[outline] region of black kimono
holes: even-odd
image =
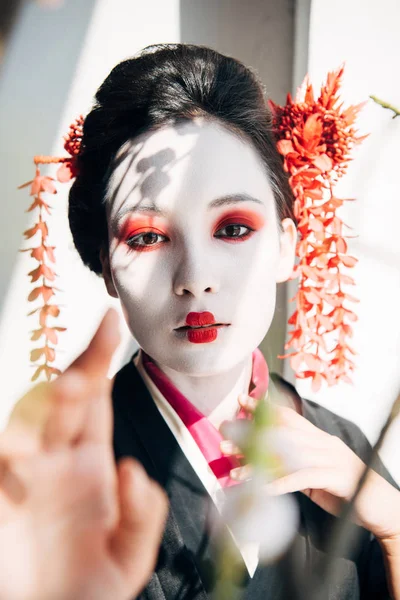
[[[215,534],[209,532],[210,516],[216,509],[208,494],[160,413],[132,360],[120,370],[116,377],[113,392],[114,420],[114,448],[116,459],[125,456],[133,456],[143,464],[147,471],[167,492],[170,502],[170,510],[155,572],[140,598],[144,600],[205,600],[210,598],[215,582],[214,562]],[[311,573],[323,554],[330,528],[336,519],[299,492],[293,494],[300,508],[300,528],[296,539],[290,551],[276,563],[267,566],[259,565],[252,578],[246,577],[241,585],[245,600],[293,600],[296,596],[290,580],[285,574],[294,562],[301,573]],[[354,525],[359,535],[359,545],[336,560],[341,573],[340,584],[332,585],[323,597],[330,600],[382,600],[390,598],[387,588],[382,553],[377,540],[367,531]],[[300,406],[301,414],[319,428],[342,439],[363,461],[367,460],[371,449],[367,440],[357,426],[314,403],[300,398],[292,386],[277,377],[276,382]],[[375,469],[391,483],[397,486],[381,462]],[[238,563],[243,564],[240,551],[236,547],[231,550],[236,553]],[[213,522],[219,519],[215,514]]]

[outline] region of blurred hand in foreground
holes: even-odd
[[[111,381],[106,377],[112,355],[119,341],[117,313],[108,311],[87,349],[55,382],[39,384],[17,403],[5,431],[0,434],[0,600],[128,600],[136,596],[147,582],[154,567],[167,511],[166,497],[157,484],[149,479],[142,466],[131,458],[123,458],[115,465],[112,444],[112,427]]]
[[[336,516],[340,515],[344,503],[351,500],[366,465],[341,439],[318,428],[290,407],[275,405],[269,406],[274,424],[264,435],[265,447],[278,456],[284,469],[269,470],[268,477],[269,481],[265,487],[270,496],[278,496],[300,491],[326,511]],[[368,474],[366,481],[355,503],[353,520],[374,534],[376,538],[382,542],[395,541],[397,546],[400,539],[400,492],[389,483],[380,475],[371,469]],[[226,442],[221,446],[225,455],[237,453],[241,441],[236,430],[226,431],[236,446]],[[239,403],[243,409],[250,413],[256,410],[257,404],[251,396],[241,395]],[[233,478],[241,480],[249,478],[249,467],[239,467],[230,473]],[[236,421],[235,426],[238,431],[242,423]],[[247,428],[249,422],[243,421]]]

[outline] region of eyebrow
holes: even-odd
[[[226,205],[239,203],[244,202],[253,202],[258,204],[263,205],[262,201],[248,194],[244,193],[237,194],[229,195],[213,200],[208,206],[208,210],[210,208],[218,207]]]
[[[262,201],[246,193],[237,193],[228,195],[215,199],[208,204],[207,210],[227,205],[232,205],[244,202],[252,202],[261,205],[265,204]],[[113,219],[115,223],[122,219],[126,214],[135,212],[142,213],[150,213],[159,215],[165,217],[167,216],[165,212],[153,203],[149,204],[138,202],[137,204],[129,206],[121,207],[117,212]]]

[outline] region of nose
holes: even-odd
[[[217,293],[219,289],[219,282],[217,281],[216,268],[217,265],[211,266],[210,261],[208,261],[204,255],[204,251],[202,252],[197,251],[192,247],[189,251],[185,252],[176,266],[173,281],[173,291],[177,296],[191,295],[195,297],[200,297],[205,293]]]

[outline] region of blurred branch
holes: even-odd
[[[391,110],[394,114],[392,118],[394,119],[400,115],[400,109],[397,108],[391,104],[380,99],[373,95],[368,96],[376,103],[386,109]]]

